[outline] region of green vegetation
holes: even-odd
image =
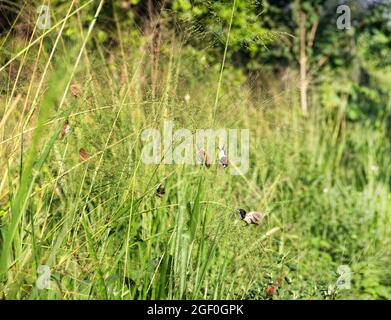
[[[51,0],[51,27],[45,31],[36,28],[38,1],[0,1],[0,299],[391,299],[391,165],[390,134],[391,80],[389,2],[357,1],[352,5],[352,30],[336,29],[336,4],[332,1],[187,1],[61,1]],[[219,166],[171,165],[146,165],[141,160],[143,129],[162,128],[164,120],[175,120],[175,128],[250,128],[250,170],[245,174],[233,176]],[[263,211],[268,215],[259,226],[245,224],[240,218],[237,208]],[[351,289],[337,288],[338,268],[344,264],[351,269]],[[49,265],[51,272],[50,289],[37,288],[41,265]],[[166,194],[157,198],[155,191],[163,183]],[[67,119],[71,130],[61,139],[63,127]],[[80,148],[86,151],[88,159],[80,160]],[[272,295],[269,288],[276,284],[280,288]]]

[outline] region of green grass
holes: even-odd
[[[387,137],[386,119],[357,123],[346,121],[343,106],[339,111],[314,108],[309,117],[301,116],[297,91],[292,80],[286,82],[284,90],[279,88],[279,78],[267,83],[269,90],[265,93],[251,87],[228,68],[209,68],[177,40],[166,40],[160,51],[158,83],[150,83],[148,76],[150,61],[143,38],[123,39],[121,48],[109,53],[98,42],[91,20],[90,34],[80,32],[80,41],[71,44],[64,40],[60,24],[32,45],[17,39],[5,42],[1,49],[18,72],[11,75],[6,66],[1,72],[0,115],[8,117],[0,126],[0,250],[0,296],[7,299],[268,299],[265,289],[283,273],[286,277],[274,299],[391,299],[390,192],[390,146]],[[164,119],[175,120],[175,128],[250,128],[250,171],[243,176],[233,176],[214,165],[210,170],[200,166],[146,165],[141,162],[141,133],[144,128],[161,128]],[[267,212],[263,225],[246,227],[235,210],[240,207]],[[50,265],[52,274],[51,289],[39,290],[36,286],[38,265]],[[352,271],[351,290],[337,290],[336,285],[339,265],[348,265]],[[70,122],[71,132],[63,141],[57,138],[66,117]],[[82,90],[82,97],[73,97],[67,88],[77,82]],[[163,198],[155,197],[155,190],[163,182],[167,191]],[[79,148],[87,150],[91,158],[84,163],[79,160]],[[84,18],[74,13],[74,7],[67,12],[76,25]],[[183,99],[187,93],[191,97],[188,103]]]

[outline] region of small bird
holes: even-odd
[[[284,278],[285,278],[285,273],[282,273],[277,279],[276,281],[279,286],[281,286]]]
[[[191,94],[187,93],[186,94],[184,97],[185,103],[188,104],[189,104],[190,100],[190,95]]]
[[[219,162],[224,169],[228,167],[228,157],[224,149],[224,146],[222,149],[218,148],[219,150],[218,159],[219,157]]]
[[[80,97],[82,93],[81,92],[80,88],[77,86],[79,85],[73,84],[70,86],[70,90],[73,96],[76,97]]]
[[[247,213],[244,209],[238,209],[242,219],[243,220],[248,224],[253,224],[257,225],[264,219],[265,215],[264,213],[258,212],[251,212]]]
[[[266,294],[271,297],[274,296],[282,285],[284,277],[285,277],[285,273],[282,273],[277,279],[275,283],[274,282],[270,282],[268,287],[266,289]]]
[[[161,198],[165,195],[165,190],[164,186],[160,184],[157,189],[156,191],[156,195]]]
[[[89,155],[88,154],[85,150],[86,149],[80,148],[79,152],[80,158],[83,161],[87,161],[89,159]]]
[[[61,131],[61,139],[65,139],[63,138],[69,133],[70,129],[70,125],[68,120],[66,120]]]
[[[131,2],[128,0],[122,0],[120,5],[121,9],[125,10],[125,11],[129,10],[131,6]]]
[[[199,163],[206,166],[208,168],[210,168],[211,165],[210,162],[208,155],[204,149],[200,149],[197,153],[197,158]]]
[[[92,95],[88,97],[87,100],[88,104],[92,106],[94,105],[94,98]]]

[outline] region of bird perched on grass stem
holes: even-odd
[[[248,213],[243,209],[238,209],[242,219],[243,220],[248,224],[253,224],[257,225],[264,219],[265,215],[265,214],[261,212],[257,212],[253,211]]]
[[[218,157],[220,165],[224,168],[224,169],[228,167],[228,157],[224,149],[224,146],[222,149],[218,148],[219,150]]]
[[[76,97],[81,97],[82,93],[81,90],[77,84],[73,84],[70,86],[70,90],[73,96]]]
[[[80,158],[83,162],[88,160],[89,158],[89,156],[85,149],[81,148],[80,148],[79,152]]]

